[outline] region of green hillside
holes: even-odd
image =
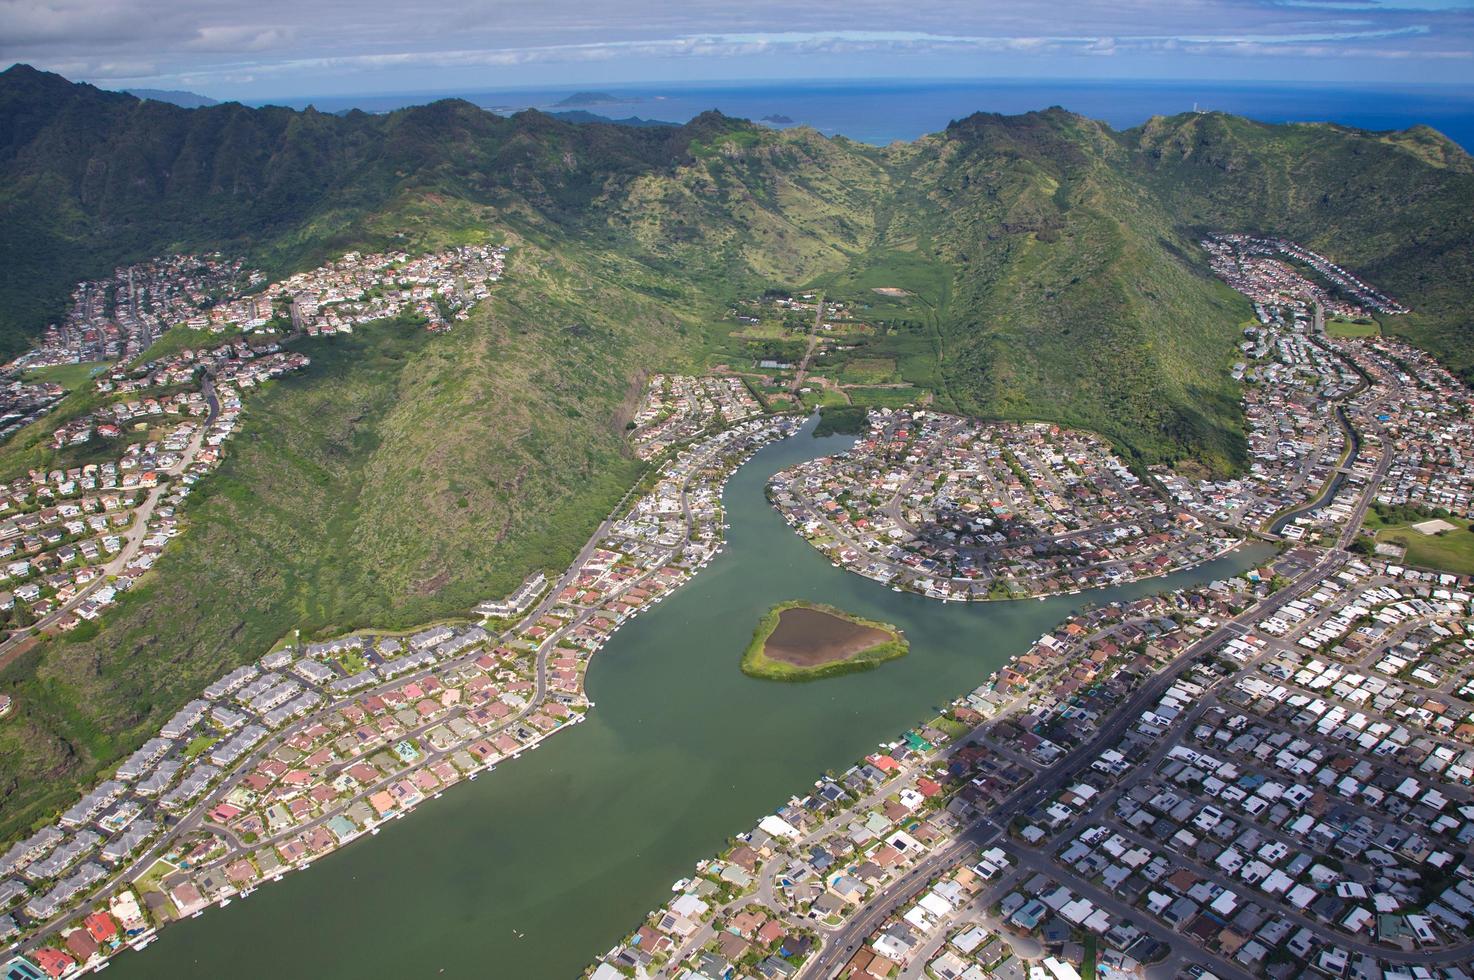
[[[1119,137],[1141,184],[1168,206],[1182,226],[1193,229],[1228,229],[1286,236],[1331,257],[1411,307],[1412,315],[1388,319],[1388,329],[1434,352],[1466,378],[1474,378],[1474,331],[1471,327],[1471,306],[1474,302],[1474,160],[1451,141],[1425,126],[1394,133],[1366,133],[1328,124],[1266,125],[1217,112],[1155,119]]]
[[[1195,257],[1195,241],[1176,226],[1170,213],[1136,186],[1112,134],[1104,125],[1057,110],[1017,117],[975,115],[923,143],[912,181],[926,190],[918,206],[898,211],[954,270],[952,307],[942,318],[943,372],[959,409],[983,416],[1040,418],[1084,426],[1108,434],[1131,454],[1146,461],[1193,457],[1219,469],[1230,469],[1243,455],[1237,394],[1227,377],[1244,302],[1210,277]]]
[[[1386,324],[1470,370],[1474,167],[1464,153],[1430,130],[1375,135],[1326,126],[1265,126],[1221,115],[1172,116],[1124,133],[1057,109],[1013,117],[977,115],[914,143],[876,149],[800,128],[777,132],[710,112],[681,127],[627,127],[523,113],[506,120],[456,100],[370,117],[224,105],[192,110],[101,91],[17,65],[0,77],[0,350],[12,355],[61,310],[75,280],[171,249],[222,248],[279,276],[351,248],[426,248],[494,238],[513,245],[507,277],[471,318],[440,338],[395,323],[301,345],[314,365],[253,395],[226,462],[192,499],[189,531],[92,638],[46,645],[0,672],[0,688],[17,695],[17,712],[0,725],[0,839],[44,818],[223,669],[256,657],[293,627],[320,634],[360,625],[405,626],[462,613],[477,600],[505,592],[533,568],[561,568],[640,471],[622,433],[646,374],[742,356],[718,324],[731,303],[770,288],[821,288],[887,324],[845,371],[854,379],[912,383],[945,407],[978,415],[1052,419],[1100,430],[1142,463],[1192,458],[1225,473],[1243,461],[1242,419],[1228,373],[1248,304],[1211,278],[1196,243],[1204,230],[1279,232],[1329,254],[1418,311]],[[0,447],[0,474],[53,460],[44,445],[55,416]]]

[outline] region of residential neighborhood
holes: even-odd
[[[264,298],[278,308],[286,304],[293,329],[311,336],[351,333],[355,325],[410,313],[423,318],[430,332],[443,332],[469,315],[469,310],[489,295],[490,286],[502,277],[507,246],[467,245],[418,256],[402,252],[372,253],[348,252],[335,261],[271,284],[263,292]],[[211,316],[212,322],[241,322],[255,310],[249,297]]]
[[[721,487],[732,470],[762,445],[793,433],[800,420],[771,417],[743,422],[660,458],[651,490],[621,507],[556,582],[536,574],[505,599],[483,602],[481,624],[437,623],[407,634],[359,633],[308,643],[292,636],[259,660],[221,676],[58,821],[7,851],[0,866],[8,936],[25,944],[26,960],[52,976],[102,964],[115,950],[146,947],[160,925],[251,894],[260,883],[281,877],[409,812],[454,784],[537,748],[546,736],[581,720],[590,707],[582,683],[590,658],[628,619],[655,605],[718,554],[722,547]],[[90,945],[80,937],[99,916],[113,923],[115,942]],[[142,912],[126,919],[114,910],[119,903]]]
[[[261,272],[246,269],[243,260],[214,254],[174,254],[117,268],[111,278],[79,282],[72,294],[72,304],[63,323],[49,325],[34,348],[15,360],[12,367],[26,369],[68,364],[113,361],[127,363],[141,355],[169,328],[205,317],[214,304],[260,288],[266,280]],[[270,317],[270,310],[263,307],[264,316],[250,326],[264,324]]]
[[[870,413],[868,430],[848,452],[804,463],[771,479],[768,494],[790,525],[834,562],[892,587],[944,599],[969,600],[1014,598],[1074,591],[1159,575],[1221,555],[1239,542],[1175,507],[1154,486],[1136,477],[1098,436],[1044,423],[985,423],[930,411],[881,409]]]
[[[1474,618],[1474,596],[1449,576],[1360,561],[1313,565],[1316,555],[1289,552],[1274,569],[1192,590],[1105,607],[1074,617],[944,713],[782,807],[678,886],[672,901],[592,970],[639,976],[1078,977],[1085,958],[1110,975],[1139,976],[1149,966],[1207,969],[1217,976],[1456,976],[1469,955],[1474,881],[1467,860],[1474,822],[1469,776],[1474,760],[1474,703],[1462,635]],[[819,963],[812,941],[785,945],[786,937],[816,937],[830,958]],[[1273,578],[1298,571],[1291,587],[1274,587]]]
[[[1367,542],[1362,527],[1373,507],[1413,507],[1430,534],[1469,533],[1439,516],[1468,517],[1467,389],[1422,354],[1386,337],[1331,337],[1324,315],[1400,314],[1402,306],[1298,245],[1241,238],[1206,242],[1222,275],[1256,301],[1259,325],[1245,332],[1243,376],[1253,469],[1244,482],[1195,481],[1166,469],[1155,474],[1197,527],[1231,527],[1282,541],[1278,558],[1238,578],[1079,612],[943,712],[776,810],[673,888],[673,899],[587,970],[587,976],[719,980],[756,977],[1075,978],[1086,976],[1465,978],[1474,946],[1474,671],[1469,657],[1474,595],[1468,575],[1406,563],[1401,549]],[[1063,477],[1072,461],[1096,478],[1118,471],[1054,444],[1071,436],[1055,427],[1019,426],[990,451],[1002,464],[978,466],[981,424],[910,410],[874,413],[852,451],[781,472],[768,489],[776,507],[843,567],[900,587],[904,559],[922,548],[949,573],[1014,513],[1059,535],[1074,531],[1052,499],[1083,500],[1081,526],[1113,515]],[[1329,279],[1339,298],[1307,291],[1285,255]],[[932,582],[922,595],[955,598]]]
[[[1397,315],[1397,303],[1293,243],[1209,239],[1220,273],[1257,302],[1241,368],[1252,468],[1240,481],[1217,481],[1174,470],[1134,472],[1101,436],[1049,423],[981,422],[920,407],[872,409],[851,449],[779,470],[766,493],[786,522],[835,564],[893,589],[943,601],[1041,597],[1154,578],[1226,555],[1252,534],[1279,546],[1259,567],[1191,588],[1084,606],[935,714],[778,806],[673,886],[670,898],[588,969],[589,976],[713,980],[803,977],[1073,980],[1086,976],[1462,978],[1474,949],[1474,673],[1469,656],[1474,594],[1468,575],[1418,564],[1363,529],[1375,508],[1411,508],[1435,536],[1470,516],[1468,389],[1424,355],[1388,337],[1332,337],[1324,313]],[[511,592],[476,604],[471,616],[407,629],[282,638],[255,661],[224,673],[61,814],[0,856],[0,926],[18,976],[63,976],[104,967],[115,952],[147,948],[162,925],[235,902],[528,751],[592,710],[584,682],[593,655],[633,617],[655,607],[724,550],[726,479],[761,447],[800,431],[801,416],[769,414],[741,377],[653,374],[626,434],[647,470],[565,570],[536,569]],[[98,406],[57,428],[56,446],[109,446],[106,461],[32,475],[0,490],[0,547],[11,546],[12,615],[52,631],[76,630],[149,570],[180,524],[177,507],[221,455],[254,388],[311,363],[273,334],[243,333],[95,374]],[[364,317],[412,312],[442,330],[501,273],[501,250],[476,248],[424,258],[352,255],[264,292],[288,303],[295,332],[348,333]],[[1285,255],[1338,286],[1322,297]]]
[[[168,541],[184,530],[177,512],[196,482],[217,466],[239,420],[242,392],[310,364],[304,355],[280,351],[274,344],[255,349],[242,341],[205,351],[186,350],[161,364],[151,363],[133,371],[117,370],[96,380],[98,392],[117,399],[56,428],[53,439],[58,448],[96,442],[103,460],[50,471],[36,470],[0,489],[0,581],[0,611],[9,625],[67,632],[100,616],[105,608],[151,568]],[[159,384],[173,393],[157,397],[140,393]]]
[[[642,459],[649,459],[680,443],[690,440],[708,428],[729,425],[762,413],[763,409],[740,377],[655,375],[650,380],[639,408],[629,425],[636,454]]]

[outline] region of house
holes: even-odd
[[[31,957],[46,976],[59,977],[76,965],[76,961],[66,953],[50,947],[43,947],[32,952]]]

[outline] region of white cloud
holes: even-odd
[[[1420,54],[1437,59],[1467,57],[1474,46],[1473,0],[929,0],[846,0],[842,18],[829,0],[686,0],[678,5],[659,0],[535,0],[442,0],[429,15],[410,14],[398,0],[258,0],[249,7],[226,0],[0,0],[0,60],[25,60],[95,80],[136,82],[157,63],[170,65],[171,79],[235,84],[245,75],[284,79],[372,72],[385,76],[440,69],[497,69],[508,80],[518,68],[630,63],[684,65],[677,73],[727,72],[742,59],[861,58],[875,66],[915,64],[933,54],[966,61],[974,56],[1098,59],[1187,66],[1186,58],[1206,53],[1227,58],[1402,58]]]

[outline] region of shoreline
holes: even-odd
[[[894,584],[894,578],[880,578],[835,557],[819,547],[798,528],[797,523],[784,514],[785,523],[801,538],[836,567],[896,591],[944,602],[976,603],[1042,601],[1048,598],[1078,594],[1151,581],[1194,569],[1226,557],[1251,542],[1247,537],[1230,540],[1211,555],[1148,575],[1125,576],[1106,583],[1071,589],[1059,589],[1016,595],[951,595],[909,587],[909,583],[901,585]],[[950,582],[971,580],[945,579]]]
[[[687,583],[725,549],[722,493],[731,477],[761,449],[800,430],[803,419],[778,414],[749,419],[677,448],[654,472],[654,485],[600,526],[581,553],[536,603],[505,631],[485,638],[447,661],[397,676],[334,699],[259,743],[225,773],[220,774],[186,811],[175,814],[175,837],[155,841],[76,906],[49,921],[37,934],[8,948],[8,955],[22,955],[43,945],[89,913],[110,908],[100,897],[129,892],[141,897],[140,883],[163,861],[175,869],[161,874],[154,890],[168,894],[161,881],[183,870],[196,874],[225,867],[293,841],[418,770],[513,729],[537,731],[512,750],[487,756],[481,763],[463,769],[450,765],[456,776],[415,797],[395,801],[393,808],[324,848],[278,864],[243,883],[229,883],[186,909],[175,904],[176,916],[143,920],[147,929],[124,935],[119,947],[76,966],[74,975],[105,968],[116,953],[149,945],[162,927],[199,916],[212,905],[221,907],[291,873],[301,871],[403,817],[462,781],[469,781],[540,747],[549,736],[583,722],[595,704],[586,697],[583,681],[594,656],[629,621]],[[531,629],[556,609],[566,613],[582,608],[531,650],[537,695],[499,725],[416,757],[418,765],[391,773],[334,803],[318,817],[243,845],[236,832],[221,824],[204,824],[205,815],[224,800],[225,791],[298,731],[380,691],[397,690],[438,674],[449,674]],[[591,607],[564,606],[563,594],[573,587],[607,541],[623,539],[619,529],[674,481],[685,508],[680,517],[687,537],[671,556],[693,547],[690,563],[683,567],[662,560],[623,580]],[[548,660],[572,634],[598,619],[608,623],[607,632],[581,650],[574,691],[547,683]],[[165,844],[202,830],[220,839],[213,825],[229,840],[224,854],[184,867],[163,858]],[[389,737],[341,760],[341,770],[390,749],[397,738],[422,744],[425,732],[447,720],[437,713],[416,730]],[[543,731],[522,723],[553,701],[571,708],[566,718]],[[622,602],[629,592],[648,584],[654,591],[647,601],[633,606]],[[709,507],[701,512],[691,506],[690,497],[700,495]],[[670,573],[674,568],[684,572],[677,580]],[[374,632],[359,630],[343,637]]]
[[[796,599],[780,603],[770,608],[760,620],[740,662],[741,673],[756,679],[786,682],[804,682],[874,669],[886,662],[903,657],[909,652],[909,644],[901,630],[893,625],[861,617],[827,604]],[[783,613],[794,609],[804,609],[824,614],[850,624],[883,632],[887,638],[835,659],[810,665],[798,664],[768,656],[765,649],[767,641],[779,627]]]

